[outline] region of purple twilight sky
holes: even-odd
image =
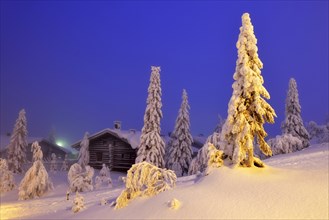
[[[25,108],[27,115],[29,136],[47,137],[53,127],[58,138],[69,144],[83,137],[85,131],[93,133],[113,125],[113,120],[121,120],[123,129],[142,129],[151,65],[161,65],[162,100],[163,106],[162,133],[167,133],[173,129],[181,99],[182,89],[186,88],[189,98],[192,135],[202,134],[209,135],[216,126],[218,114],[225,118],[227,114],[227,106],[232,93],[233,76],[237,54],[236,44],[241,24],[241,17],[244,12],[249,12],[258,41],[259,55],[264,65],[262,72],[265,81],[264,85],[271,95],[269,102],[276,111],[278,117],[274,125],[265,125],[270,138],[280,133],[280,125],[284,118],[284,107],[289,78],[294,77],[297,82],[304,123],[312,120],[323,124],[328,114],[328,1],[190,1],[1,1],[1,47],[0,130],[1,134],[11,132],[20,109]]]

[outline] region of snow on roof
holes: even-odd
[[[126,130],[112,129],[106,128],[89,136],[89,140],[92,140],[103,135],[108,133],[113,135],[129,144],[130,144],[133,149],[137,149],[140,143],[140,139],[141,133],[140,131],[132,130]],[[80,148],[80,144],[81,140],[80,140],[71,145],[74,148]]]

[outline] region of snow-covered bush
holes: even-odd
[[[50,167],[50,171],[53,173],[57,171],[57,158],[55,153],[52,153],[51,156]]]
[[[72,211],[75,213],[76,213],[84,209],[85,209],[85,204],[84,206],[85,201],[83,196],[77,192],[76,191],[76,195],[73,201]]]
[[[197,156],[193,159],[189,169],[189,175],[191,175],[205,172],[208,168],[209,167],[221,167],[223,164],[223,158],[222,160],[223,152],[220,150],[216,149],[216,148],[212,143],[208,142],[199,150]]]
[[[48,176],[47,170],[45,168],[42,161],[43,157],[43,154],[41,148],[38,143],[39,142],[34,142],[31,147],[31,151],[33,151],[33,161],[34,161],[32,166],[26,173],[19,186],[19,199],[21,200],[30,199],[41,196],[47,192],[53,189],[53,185]]]
[[[271,97],[264,85],[264,80],[261,71],[263,64],[259,57],[258,53],[257,40],[254,33],[254,28],[252,24],[248,13],[242,14],[242,23],[238,40],[236,44],[238,51],[238,57],[236,63],[236,68],[233,77],[235,81],[232,86],[233,92],[228,107],[228,115],[221,133],[221,148],[234,166],[243,166],[250,167],[255,165],[254,152],[254,147],[253,143],[256,138],[260,150],[266,155],[272,155],[271,149],[264,139],[267,135],[263,126],[266,122],[274,124],[275,110],[265,101]]]
[[[151,66],[151,71],[152,69],[148,91],[147,104],[144,116],[144,124],[142,129],[142,133],[140,139],[140,145],[137,152],[136,163],[146,161],[155,165],[162,168],[165,166],[164,156],[165,150],[165,144],[160,134],[161,130],[160,125],[160,121],[162,117],[162,109],[161,111],[162,104],[161,99],[162,91],[161,93],[160,71],[160,67]]]
[[[88,165],[90,156],[89,153],[89,137],[88,139],[89,134],[90,133],[86,132],[83,139],[80,144],[80,149],[78,157],[78,164],[83,168]]]
[[[128,171],[126,182],[126,188],[120,195],[117,199],[115,208],[118,209],[127,206],[129,201],[139,196],[152,196],[169,189],[174,188],[177,178],[174,172],[170,170],[159,168],[145,161],[140,163],[134,164]]]
[[[72,192],[82,192],[89,191],[93,190],[93,186],[92,179],[94,174],[94,170],[91,166],[86,166],[84,170],[78,163],[76,163],[71,166],[69,171],[68,174],[69,190]]]
[[[303,121],[301,115],[301,106],[299,102],[299,97],[297,88],[297,84],[294,78],[291,78],[289,82],[289,88],[287,93],[285,109],[285,120],[283,121],[281,126],[283,135],[284,134],[290,134],[295,137],[299,138],[301,140],[303,144],[303,148],[305,148],[309,146],[310,145],[309,140],[310,140],[310,136],[304,126]]]
[[[171,140],[168,144],[167,149],[168,147],[168,156],[166,156],[167,161],[166,162],[167,168],[174,171],[178,177],[180,176],[187,175],[188,171],[192,158],[192,144],[193,140],[192,136],[190,132],[190,122],[189,111],[190,107],[188,103],[188,98],[187,94],[185,90],[183,90],[181,107],[180,107],[176,121],[174,130],[171,136]]]
[[[304,148],[302,140],[290,134],[282,134],[284,135],[279,135],[274,138],[268,140],[267,142],[271,148],[272,150],[273,155],[290,153],[298,150],[302,150]]]
[[[62,171],[67,171],[68,169],[68,163],[67,158],[67,154],[65,154],[65,157],[62,163],[61,170]]]
[[[310,135],[310,138],[316,142],[317,143],[324,143],[329,142],[329,121],[324,125],[319,125],[315,122],[314,121],[310,121],[307,126],[307,129]]]
[[[12,172],[8,169],[8,165],[6,159],[4,159],[0,158],[0,193],[2,193],[7,192],[12,190],[15,186],[14,178]]]
[[[108,167],[104,164],[102,164],[102,168],[99,173],[99,176],[96,176],[95,181],[95,188],[97,189],[103,184],[105,184],[107,186],[112,186],[112,180],[110,176],[110,171]]]
[[[223,165],[223,161],[222,156],[223,158],[223,152],[220,150],[216,149],[214,145],[210,143],[209,142],[208,151],[208,168],[211,167],[218,168],[222,166]]]
[[[22,173],[23,171],[22,165],[26,162],[26,155],[27,139],[26,141],[27,135],[27,122],[25,114],[26,114],[24,109],[22,109],[19,113],[18,119],[16,121],[7,151],[7,157],[8,167],[12,172],[17,173]]]
[[[169,204],[169,206],[171,209],[175,209],[176,210],[180,208],[181,204],[182,203],[178,200],[174,198],[174,199],[171,200]]]

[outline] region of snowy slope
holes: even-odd
[[[233,169],[227,166],[214,170],[206,177],[191,176],[179,178],[176,188],[151,198],[138,198],[130,203],[126,208],[115,210],[109,205],[101,206],[99,201],[103,198],[114,201],[123,188],[123,184],[117,181],[118,173],[113,173],[114,188],[105,188],[82,194],[85,198],[86,204],[86,210],[75,214],[71,211],[73,194],[70,201],[65,200],[67,185],[65,173],[50,174],[54,182],[55,190],[43,198],[27,201],[17,201],[17,189],[1,196],[1,204],[0,213],[1,219],[14,219],[19,217],[23,219],[66,219],[70,218],[77,219],[328,219],[329,183],[328,168],[329,156],[329,146],[326,144],[314,145],[302,151],[273,157],[265,161],[268,166],[262,169],[258,168],[239,168]],[[176,210],[170,209],[167,203],[174,198],[178,199],[182,204],[180,209]]]

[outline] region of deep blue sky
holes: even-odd
[[[11,132],[20,108],[26,108],[28,123],[29,136],[47,136],[53,126],[59,138],[71,143],[83,137],[85,131],[92,133],[108,127],[113,127],[113,120],[122,120],[123,129],[142,129],[151,65],[161,65],[161,72],[163,111],[162,130],[164,134],[173,129],[181,99],[182,89],[186,89],[189,97],[192,134],[196,135],[200,133],[209,135],[218,123],[217,114],[226,117],[228,103],[232,93],[233,76],[237,54],[236,44],[241,24],[241,14],[249,11],[258,42],[259,55],[264,64],[262,73],[265,81],[265,85],[271,96],[269,102],[276,111],[278,117],[275,124],[266,126],[269,136],[274,136],[280,133],[280,125],[284,118],[284,107],[289,78],[294,77],[297,81],[304,122],[312,120],[322,124],[328,113],[328,1],[267,1],[263,2],[225,1],[155,1],[126,2],[104,1],[97,2],[79,1],[25,1],[1,1],[1,94],[0,133]]]

